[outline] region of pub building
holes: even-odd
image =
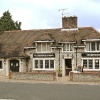
[[[10,71],[15,72],[24,72],[43,71],[54,71],[61,70],[62,76],[69,75],[69,72],[72,71],[77,70],[78,66],[83,66],[83,71],[100,71],[100,34],[97,30],[92,27],[78,27],[77,21],[77,17],[76,16],[72,16],[66,17],[66,16],[62,18],[62,28],[48,29],[42,29],[26,30],[6,31],[1,34],[0,35],[0,75],[8,76]]]

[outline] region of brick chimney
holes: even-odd
[[[64,29],[68,29],[77,28],[77,18],[78,17],[74,16],[67,17],[66,16],[62,18],[62,28]]]

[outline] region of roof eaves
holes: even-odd
[[[45,43],[49,42],[47,43],[56,42],[54,40],[50,41],[45,40],[47,41],[42,41],[38,40],[40,41],[32,41],[35,43]]]
[[[57,42],[60,43],[64,44],[67,43],[71,43],[69,44],[73,43],[71,44],[76,43],[78,42],[75,41],[71,41],[73,42]]]
[[[85,40],[81,40],[84,41],[100,41],[100,39],[83,39]]]

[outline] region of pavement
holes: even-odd
[[[100,85],[100,82],[78,82],[70,81],[70,80],[69,76],[58,77],[56,81],[46,81],[32,80],[21,80],[9,79],[8,77],[4,76],[0,76],[0,82],[17,82],[30,83],[45,83],[50,84],[54,83],[61,84],[82,84],[86,85],[84,84],[93,85]]]

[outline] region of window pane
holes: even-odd
[[[66,44],[63,44],[63,51],[66,51]]]
[[[89,60],[89,69],[93,69],[93,60]]]
[[[99,60],[97,58],[95,61],[95,69],[99,69]]]
[[[43,68],[43,60],[40,60],[40,68]]]
[[[95,42],[91,42],[91,50],[94,51],[95,51]]]
[[[45,60],[45,68],[49,68],[49,60]]]
[[[11,63],[10,66],[13,66],[13,63]]]
[[[41,43],[38,43],[37,46],[37,51],[40,52],[41,52]]]
[[[67,50],[68,52],[69,50],[69,44],[66,44]]]
[[[47,42],[47,51],[51,51],[50,46],[49,42],[48,44]]]
[[[84,69],[87,69],[87,60],[83,60],[83,65]]]
[[[63,51],[72,51],[72,44],[63,44]]]
[[[54,60],[50,60],[50,68],[54,68]]]
[[[2,61],[0,61],[0,69],[2,69]]]
[[[35,60],[35,68],[38,68],[38,60]]]
[[[16,66],[19,66],[19,63],[16,63]]]
[[[74,50],[73,49],[73,45],[71,43],[70,45],[70,51]]]
[[[46,51],[46,43],[43,43],[42,46],[42,51]]]
[[[86,50],[89,51],[90,51],[90,43],[88,41],[86,44]]]
[[[99,51],[100,49],[100,42],[97,42],[97,51]]]

